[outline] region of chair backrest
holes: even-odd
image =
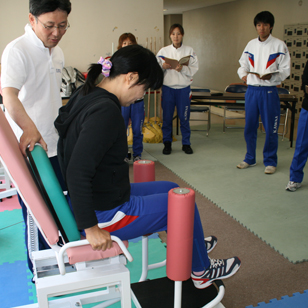
[[[194,92],[210,92],[210,89],[204,88],[191,88],[191,91]]]
[[[34,176],[42,196],[50,211],[65,242],[75,241],[80,240],[80,234],[75,219],[62,190],[49,159],[44,149],[40,145],[36,145],[31,153],[28,148],[26,152]]]
[[[23,201],[31,213],[41,232],[50,245],[54,245],[58,242],[59,238],[58,228],[47,206],[42,197],[30,171],[28,165],[19,148],[18,142],[2,110],[0,110],[0,157],[2,163],[9,175]]]
[[[243,83],[234,83],[229,85],[228,85],[225,90],[225,92],[234,93],[245,93],[247,90],[247,85]]]
[[[285,89],[286,88],[277,87],[278,93],[279,94],[290,94],[289,90]]]

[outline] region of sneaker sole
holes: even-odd
[[[232,276],[238,271],[241,266],[241,264],[236,268],[228,275],[210,280],[205,283],[201,285],[202,284],[195,283],[194,279],[192,278],[194,284],[196,288],[200,289],[204,289],[212,285],[215,280],[221,280],[226,279]]]
[[[298,189],[296,188],[292,188],[294,189],[288,188],[286,188],[286,191],[294,192]]]
[[[247,168],[256,166],[256,163],[254,164],[249,165],[246,167],[241,168],[243,167],[239,167],[239,165],[237,165],[237,168],[240,169],[247,169]]]
[[[301,188],[301,185],[293,188],[290,188],[286,187],[286,190],[291,192],[295,192],[297,189]]]
[[[277,171],[275,170],[273,171],[264,171],[265,174],[273,174]]]

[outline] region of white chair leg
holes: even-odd
[[[133,291],[131,289],[131,297],[134,304],[135,304],[136,308],[142,308],[142,307],[139,302]]]
[[[121,289],[122,287],[121,294],[122,295],[121,306],[123,308],[131,308],[131,296],[130,279],[130,275],[126,275],[125,278],[122,278],[122,282]]]
[[[139,280],[139,282],[145,281],[147,279],[148,269],[148,236],[142,236],[142,272],[141,276]]]
[[[209,136],[209,132],[211,127],[211,108],[209,105],[208,115],[208,119],[207,132],[207,136]]]
[[[142,271],[141,276],[139,280],[139,282],[145,281],[147,278],[148,272],[149,270],[162,267],[166,265],[166,259],[163,261],[149,265],[148,262],[148,236],[142,236]]]
[[[287,130],[287,126],[288,114],[289,109],[287,107],[285,115],[284,128],[283,126],[282,141],[283,141]]]
[[[223,298],[225,293],[225,287],[222,285],[220,285],[218,291],[218,295],[210,302],[201,308],[212,308],[219,304]]]
[[[224,111],[223,124],[223,132],[225,132],[226,124],[225,125],[226,113],[226,107],[224,107]]]

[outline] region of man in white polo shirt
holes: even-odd
[[[9,43],[4,50],[1,61],[1,80],[3,95],[3,102],[6,109],[6,116],[20,143],[20,148],[24,156],[27,146],[31,151],[36,143],[40,143],[47,152],[51,162],[61,183],[64,185],[57,159],[57,146],[58,136],[53,123],[58,114],[58,110],[62,104],[60,93],[62,78],[62,69],[64,65],[64,56],[62,50],[57,45],[69,27],[68,16],[71,10],[70,0],[29,0],[29,23],[25,27],[25,34]],[[19,198],[22,208],[25,221],[27,216],[27,210]],[[40,249],[44,249],[47,245],[40,235]],[[29,268],[32,270],[32,265],[30,259]]]

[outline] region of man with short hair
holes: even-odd
[[[258,34],[258,38],[252,40],[247,44],[239,61],[240,65],[238,72],[239,77],[249,86],[245,95],[245,129],[244,134],[247,147],[247,152],[244,161],[237,165],[237,168],[244,169],[256,165],[256,150],[257,132],[259,124],[259,115],[261,115],[261,119],[266,132],[266,138],[263,152],[265,169],[265,174],[272,174],[276,171],[277,161],[278,137],[278,130],[280,118],[280,102],[278,94],[277,86],[290,75],[290,56],[287,47],[284,42],[272,36],[271,34],[274,24],[274,17],[269,11],[263,11],[256,15],[254,19],[254,25]]]
[[[62,104],[60,93],[62,78],[62,69],[64,65],[64,56],[62,50],[57,45],[69,27],[68,16],[71,10],[71,0],[29,0],[29,23],[25,27],[25,34],[9,43],[4,50],[1,61],[1,80],[3,95],[3,102],[6,109],[6,116],[20,143],[20,149],[24,155],[28,146],[31,151],[34,147],[35,143],[39,143],[46,150],[60,182],[64,185],[57,158],[57,147],[58,135],[54,127],[54,121]],[[40,234],[39,239],[40,250],[49,247]],[[19,198],[22,207],[25,223],[27,220],[27,211],[21,199]],[[28,258],[29,267],[32,271],[32,262]],[[27,231],[27,223],[26,224],[26,244],[28,248]]]

